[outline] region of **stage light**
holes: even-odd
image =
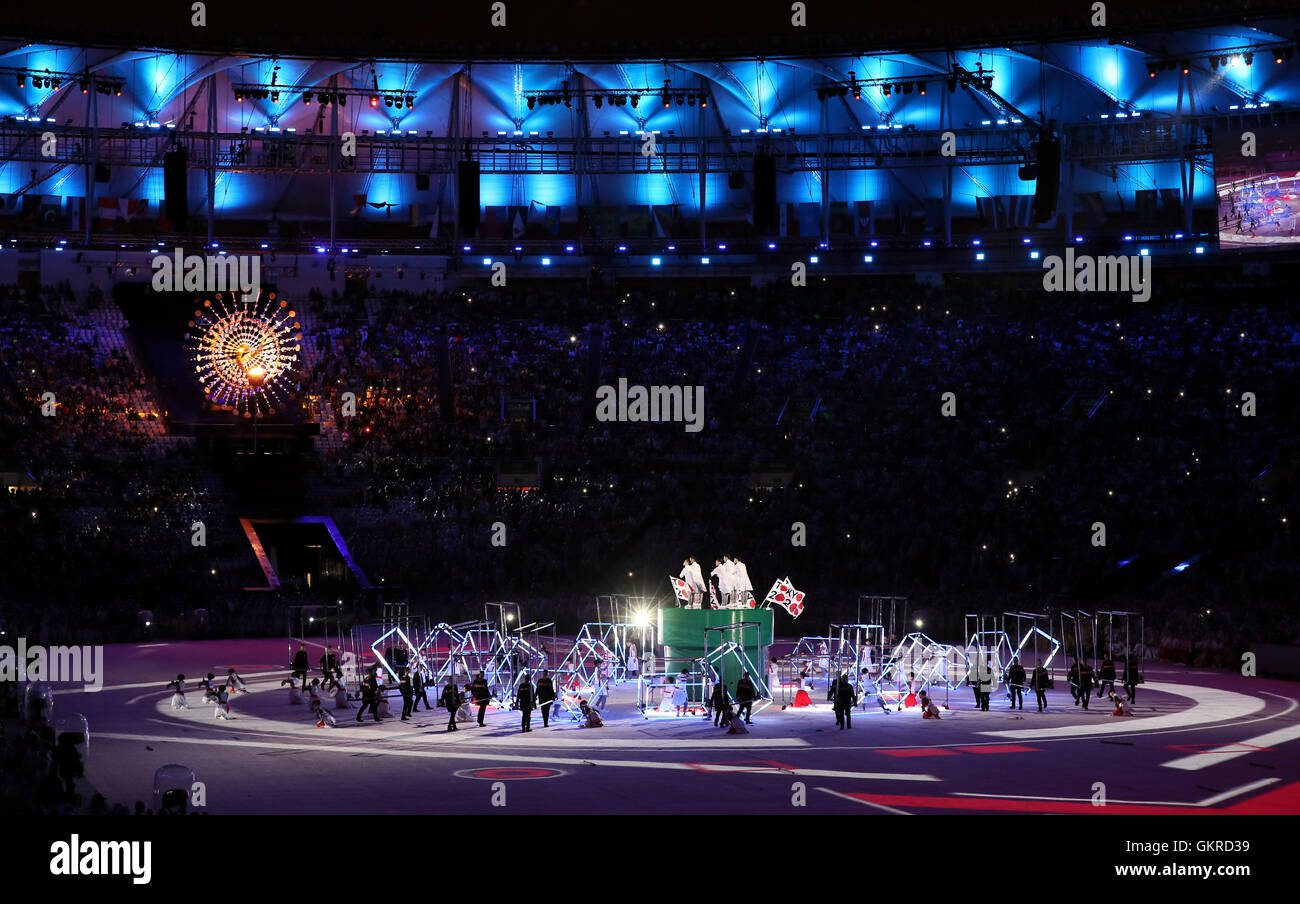
[[[707,108],[708,103],[707,99],[707,95],[700,95],[700,104],[701,108]]]
[[[379,104],[379,97],[373,94],[369,96],[369,106],[372,108],[377,108]],[[531,102],[530,105],[531,108]]]
[[[528,96],[527,99],[527,107],[531,110],[535,108],[536,100],[535,96]],[[374,106],[373,97],[372,99],[372,106]]]
[[[116,88],[115,93],[115,97],[122,97],[122,85],[119,84]]]
[[[920,95],[925,95],[927,86],[925,82],[917,82],[917,88]]]
[[[1283,64],[1283,56],[1280,51],[1274,53],[1275,59],[1275,64]]]
[[[303,101],[304,105],[311,105],[312,96],[310,92],[306,92],[303,96]]]
[[[17,77],[17,85],[19,89],[24,89],[26,86],[26,76],[23,74],[19,74]]]
[[[55,79],[51,80],[46,78],[47,86],[52,86],[53,90],[58,90],[62,85],[61,79]]]
[[[1247,51],[1243,56],[1244,63],[1248,67],[1252,65],[1254,56],[1253,52]]]
[[[88,83],[86,79],[82,79],[78,81],[82,94],[88,94],[89,87]]]
[[[640,95],[635,93],[630,95],[628,99],[630,103],[633,107],[637,107],[640,99]]]
[[[601,95],[597,94],[598,95],[593,95],[592,99],[595,107],[600,109],[603,105],[603,99]]]
[[[1187,75],[1190,71],[1190,66],[1187,62],[1183,62],[1181,65],[1182,74]]]
[[[696,102],[696,95],[688,95],[687,100],[688,106],[694,107]]]
[[[278,104],[280,97],[279,92],[272,92],[270,96],[271,101]]]
[[[242,103],[244,99],[242,92],[236,92],[235,97],[237,103]]]
[[[393,96],[384,96],[384,102],[386,107],[391,108],[393,105]]]
[[[414,95],[406,95],[406,107],[409,109],[413,109],[415,99]]]
[[[888,84],[881,85],[883,96],[887,97],[891,96],[891,86]]]
[[[903,94],[911,94],[914,89],[913,83],[904,83],[902,87],[903,87]]]

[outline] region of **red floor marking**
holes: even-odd
[[[1029,752],[1039,752],[1042,748],[1036,748],[1012,744],[1014,745],[993,745],[966,747],[957,747],[953,749],[974,754],[995,754]]]
[[[1193,814],[1197,815],[1222,814],[1229,811],[1187,806],[1173,806],[1118,804],[1095,806],[1090,802],[1022,800],[983,798],[936,797],[851,793],[847,796],[867,802],[902,808],[910,807],[955,810],[993,810],[1011,812],[1093,815],[1146,815]]]
[[[685,763],[688,767],[703,772],[764,772],[784,770],[795,771],[797,767],[792,766],[773,761],[757,760],[751,761],[712,762],[696,763]],[[712,766],[722,766],[733,767],[754,765],[756,768],[744,769],[729,769],[723,770],[706,768]]]
[[[1224,744],[1203,744],[1167,745],[1167,749],[1196,754],[1201,753],[1234,753],[1271,752],[1275,748],[1267,747],[1262,747],[1241,743],[1228,743]]]
[[[1267,792],[1227,808],[1225,812],[1237,815],[1300,815],[1300,783],[1294,783],[1285,787]]]
[[[471,773],[475,778],[490,779],[512,779],[557,777],[565,773],[556,770],[533,768],[521,768],[504,767],[475,770]]]
[[[953,750],[942,748],[910,748],[906,749],[880,750],[878,752],[888,756],[901,757],[915,757],[938,756],[956,755]]]

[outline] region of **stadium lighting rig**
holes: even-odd
[[[707,108],[709,97],[707,93],[696,90],[677,90],[672,88],[670,81],[666,80],[661,87],[587,88],[570,88],[568,81],[562,82],[559,89],[528,91],[523,92],[529,110],[540,106],[562,105],[571,109],[575,100],[581,103],[589,100],[596,109],[607,105],[611,107],[639,107],[643,99],[652,100],[657,98],[662,107],[669,107],[675,101],[678,106],[686,105]]]
[[[102,95],[121,97],[126,81],[122,78],[94,75],[84,71],[79,73],[75,72],[55,71],[49,69],[17,68],[0,68],[0,73],[13,78],[19,90],[30,86],[38,90],[45,89],[57,91],[65,87],[76,85],[82,94],[88,94],[92,88]]]

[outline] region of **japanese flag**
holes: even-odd
[[[670,579],[677,599],[686,602],[690,602],[691,594],[690,588],[686,581],[678,577],[670,575]]]
[[[765,603],[779,605],[795,618],[799,616],[805,608],[803,602],[805,594],[795,588],[787,577],[775,582],[765,599]]]

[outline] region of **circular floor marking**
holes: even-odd
[[[457,771],[453,775],[463,778],[486,780],[515,780],[556,778],[568,774],[560,770],[542,768],[522,767],[495,767],[464,770]]]

